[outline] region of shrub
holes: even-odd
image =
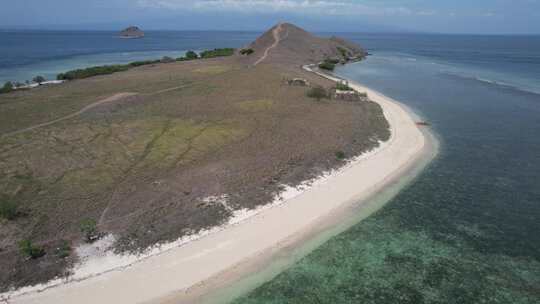
[[[90,77],[94,76],[111,74],[116,72],[125,71],[129,69],[131,65],[107,65],[105,66],[98,66],[82,69],[73,70],[68,72],[59,74],[57,77],[58,80],[68,80],[81,79]]]
[[[320,86],[316,86],[318,87],[314,87],[308,90],[306,94],[308,97],[317,99],[318,101],[323,98],[328,98],[328,94],[326,90],[322,87]]]
[[[335,153],[336,159],[340,160],[344,160],[346,156],[345,152],[344,152],[340,150],[341,151],[336,151]]]
[[[250,48],[248,49],[242,49],[240,50],[240,54],[245,55],[249,55],[255,52],[254,51],[254,50]]]
[[[210,58],[226,56],[230,56],[234,54],[234,48],[219,48],[217,49],[211,50],[207,50],[200,53],[200,57],[203,58]]]
[[[175,59],[172,58],[168,56],[164,56],[160,61],[162,63],[168,63],[175,62]]]
[[[348,59],[348,53],[349,53],[345,48],[338,46],[337,49],[340,53],[343,58]]]
[[[71,253],[71,246],[69,242],[70,241],[63,240],[58,248],[56,248],[56,255],[60,258],[64,258],[68,257]]]
[[[336,84],[336,88],[337,90],[346,91],[353,91],[354,89],[349,86],[346,82],[339,82]]]
[[[91,243],[97,240],[100,236],[97,227],[97,222],[93,219],[84,219],[80,224],[80,230],[83,234],[86,242]]]
[[[191,50],[187,52],[186,53],[184,57],[185,58],[188,60],[193,60],[198,58],[198,57],[197,53]]]
[[[340,62],[339,59],[331,58],[326,58],[324,62],[332,64],[334,64],[334,65],[339,63]]]
[[[30,258],[35,259],[39,258],[45,255],[46,252],[43,248],[33,244],[30,240],[25,239],[19,242],[19,247],[22,254]]]
[[[0,94],[4,93],[8,93],[14,91],[14,86],[12,82],[8,81],[8,83],[7,81],[1,89],[0,87]]]
[[[16,203],[6,197],[1,197],[0,200],[0,218],[3,218],[8,220],[12,220],[16,218],[19,214],[18,209]]]
[[[39,76],[39,75],[35,77],[34,77],[32,81],[38,84],[40,84],[46,81],[46,80],[43,76]]]
[[[137,67],[140,66],[153,64],[160,63],[160,60],[148,60],[144,61],[137,61],[129,63],[129,66],[133,67]]]
[[[335,69],[335,64],[334,64],[330,62],[325,61],[321,63],[318,66],[319,68],[327,70],[332,71]]]

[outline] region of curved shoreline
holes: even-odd
[[[146,302],[163,304],[192,303],[216,304],[227,303],[249,292],[278,275],[333,237],[349,229],[382,208],[404,188],[414,181],[435,158],[439,151],[439,139],[429,128],[421,128],[415,124],[422,134],[425,140],[423,148],[412,158],[395,171],[390,174],[357,200],[345,202],[327,214],[318,219],[300,233],[290,237],[272,248],[248,260],[244,261],[217,275],[188,289],[157,301]],[[368,93],[370,99],[380,104],[380,99],[384,99],[400,107],[412,120],[419,121],[423,119],[410,108],[400,102],[388,97],[377,91],[348,79],[311,70],[308,66],[303,66],[306,70],[333,81],[346,80],[355,90]]]
[[[256,269],[261,269],[278,253],[301,243],[332,222],[339,222],[343,212],[353,206],[366,206],[369,199],[389,185],[397,182],[428,155],[435,156],[427,135],[421,132],[409,113],[398,103],[377,92],[354,84],[358,91],[367,91],[370,98],[381,105],[391,128],[391,138],[374,151],[363,154],[344,167],[316,181],[313,186],[283,203],[271,206],[237,224],[229,226],[183,245],[146,258],[116,271],[111,271],[79,281],[74,281],[39,292],[32,292],[10,299],[8,303],[94,303],[98,302],[135,303],[178,301],[182,298],[182,303],[193,301],[219,286],[219,280],[237,280]],[[367,210],[366,216],[374,211]]]

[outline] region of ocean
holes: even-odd
[[[21,82],[29,80],[38,75],[44,76],[48,80],[54,80],[58,74],[70,70],[92,66],[115,64],[124,64],[135,61],[154,59],[159,59],[165,56],[176,58],[184,55],[186,51],[191,50],[199,51],[209,49],[227,47],[238,47],[255,39],[259,33],[249,32],[181,31],[148,31],[143,39],[123,39],[118,37],[118,32],[106,31],[46,31],[0,30],[0,85],[8,81]]]
[[[540,45],[540,36],[495,36],[416,34],[362,34],[346,33],[340,35],[362,44],[372,55],[364,61],[337,68],[336,74],[359,82],[402,102],[430,124],[440,143],[440,153],[427,168],[375,214],[327,240],[298,260],[291,253],[291,265],[276,275],[250,279],[257,287],[242,295],[235,303],[540,303],[540,135]],[[23,81],[39,74],[50,78],[62,71],[90,65],[119,63],[182,54],[187,50],[221,47],[240,47],[255,38],[259,33],[233,32],[150,32],[145,39],[127,40],[115,38],[113,32],[0,32],[0,82],[10,80]]]
[[[486,36],[401,34],[345,34],[344,36],[364,45],[373,54],[367,60],[338,68],[336,74],[362,83],[403,103],[429,122],[440,143],[440,154],[418,177],[378,212],[332,238],[281,273],[240,298],[236,303],[540,303],[540,138],[537,134],[540,130],[540,36]]]

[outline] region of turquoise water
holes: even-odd
[[[401,101],[430,121],[442,145],[435,161],[383,208],[362,222],[345,223],[333,231],[346,230],[320,245],[317,240],[305,249],[312,253],[299,252],[298,257],[288,257],[264,278],[253,278],[249,288],[258,287],[240,299],[236,303],[540,303],[540,135],[540,36],[487,36],[394,34],[341,34],[364,45],[374,54],[365,61],[339,68],[337,74],[358,81]],[[186,50],[220,47],[239,47],[255,38],[258,33],[227,32],[149,32],[144,39],[129,40],[119,39],[111,32],[0,32],[0,83],[9,80],[24,81],[40,73],[53,78],[56,73],[78,67],[110,63],[121,63],[182,53]]]
[[[337,74],[358,81],[401,101],[430,121],[441,142],[440,154],[417,179],[374,215],[334,237],[286,270],[241,298],[234,303],[540,303],[540,137],[536,134],[540,129],[540,96],[537,92],[540,81],[540,37],[517,38],[520,42],[530,40],[527,44],[514,44],[516,37],[468,37],[419,35],[398,37],[381,35],[366,38],[365,43],[375,54],[365,61],[339,68]]]

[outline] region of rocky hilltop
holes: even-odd
[[[120,36],[123,38],[140,38],[144,37],[144,32],[139,28],[136,26],[131,26],[125,29],[120,32]]]
[[[245,48],[253,49],[255,54],[262,54],[271,47],[265,62],[271,63],[303,63],[301,64],[319,62],[325,59],[330,58],[346,61],[353,59],[360,59],[366,56],[367,52],[360,46],[354,43],[341,38],[335,37],[328,38],[318,37],[290,23],[280,23],[270,29]],[[276,37],[280,41],[276,45]]]

